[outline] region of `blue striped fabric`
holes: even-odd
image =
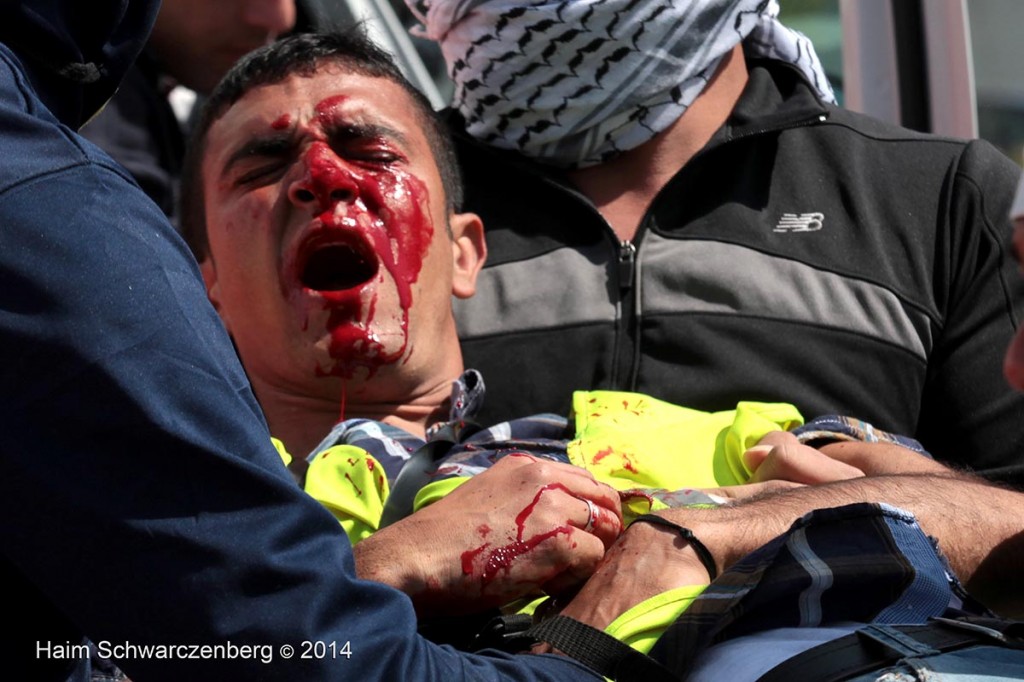
[[[979,614],[985,611],[970,600],[930,538],[923,533],[912,514],[887,505],[862,503],[811,512],[794,523],[787,532],[740,560],[711,584],[662,636],[650,654],[675,670],[691,670],[698,655],[710,645],[742,636],[782,628],[814,628],[846,623],[920,624],[951,609],[968,607]]]

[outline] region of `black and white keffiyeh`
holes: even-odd
[[[406,0],[422,25],[418,32],[439,42],[455,85],[453,105],[465,118],[469,134],[495,147],[513,150],[554,165],[577,168],[596,164],[642,144],[677,120],[700,93],[724,56],[742,41],[748,55],[784,60],[800,68],[827,102],[835,98],[809,38],[780,24],[776,0]]]

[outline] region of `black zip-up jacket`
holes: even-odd
[[[484,217],[490,253],[475,297],[456,306],[467,365],[482,370],[489,387],[485,420],[546,411],[565,412],[572,388],[609,388],[638,391],[701,410],[731,409],[740,400],[793,401],[807,417],[837,412],[864,419],[883,429],[914,436],[940,459],[969,466],[989,476],[1024,483],[1024,397],[1013,393],[1001,374],[1002,356],[1024,308],[1024,288],[1010,253],[1008,212],[1019,170],[987,143],[923,135],[822,103],[795,69],[778,61],[753,61],[748,85],[726,124],[670,181],[651,204],[632,243],[621,243],[593,205],[552,170],[460,138],[460,155],[467,183],[466,208]]]

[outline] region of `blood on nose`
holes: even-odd
[[[319,141],[313,143],[306,153],[307,175],[294,195],[301,201],[316,201],[319,210],[326,210],[337,203],[353,201],[358,195],[358,186],[355,178],[345,164],[330,148],[326,143]]]

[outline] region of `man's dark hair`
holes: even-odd
[[[452,141],[445,125],[424,95],[406,79],[390,55],[367,37],[360,26],[344,32],[296,34],[259,49],[243,57],[225,76],[209,96],[191,134],[184,163],[181,190],[181,231],[198,261],[208,256],[208,246],[202,174],[202,164],[209,129],[227,110],[252,89],[281,82],[293,75],[312,77],[323,65],[335,65],[349,73],[388,80],[402,87],[413,102],[439,171],[449,212],[459,210],[462,203],[462,184]]]

